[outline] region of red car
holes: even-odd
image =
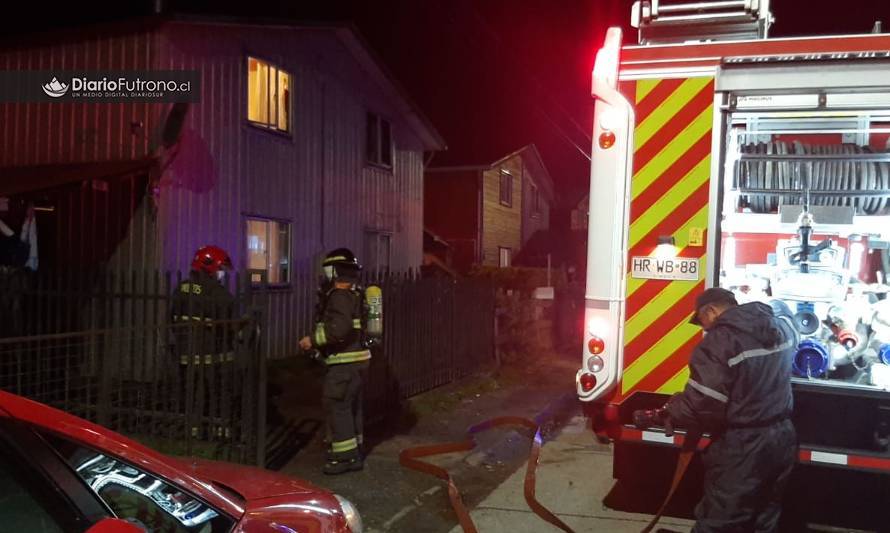
[[[289,533],[362,533],[359,513],[348,500],[312,485],[262,469],[212,461],[179,459],[163,455],[102,427],[49,407],[0,390],[0,530],[35,533],[152,531],[177,533],[260,532]]]

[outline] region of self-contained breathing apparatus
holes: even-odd
[[[328,301],[328,297],[335,288],[335,282],[348,282],[351,286],[350,291],[356,295],[356,308],[352,317],[360,321],[360,342],[363,348],[373,349],[381,345],[383,334],[383,296],[382,289],[376,285],[362,286],[360,282],[360,274],[362,267],[355,255],[347,248],[339,248],[328,253],[322,264],[323,276],[319,284],[317,302],[314,315],[313,323],[317,324],[323,321],[323,315]],[[323,355],[316,349],[312,349],[309,355],[314,359],[319,359]]]

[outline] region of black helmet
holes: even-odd
[[[323,269],[328,280],[335,280],[343,278],[353,280],[357,278],[359,273],[363,268],[351,250],[344,248],[338,248],[328,253],[322,263]]]

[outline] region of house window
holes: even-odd
[[[508,171],[502,169],[500,175],[499,196],[501,204],[508,207],[512,207],[513,177]]]
[[[389,269],[391,260],[391,234],[377,231],[367,231],[365,235],[365,257],[364,262],[366,267],[371,271],[386,271]]]
[[[511,266],[512,254],[512,249],[505,247],[499,247],[499,267],[504,268]]]
[[[248,268],[251,272],[251,282],[256,283],[262,282],[264,276],[267,283],[280,285],[290,283],[291,259],[291,224],[283,221],[257,218],[247,218],[247,252]]]
[[[275,131],[290,132],[290,105],[291,75],[285,71],[268,62],[254,58],[248,57],[248,119],[251,124]]]
[[[538,217],[540,214],[540,195],[537,186],[532,184],[530,188],[531,204],[531,213],[533,217]]]
[[[392,167],[392,146],[391,127],[390,122],[382,118],[375,114],[367,112],[366,135],[366,143],[367,161],[372,164],[390,168]]]

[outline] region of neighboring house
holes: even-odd
[[[465,271],[474,264],[506,267],[512,264],[513,258],[535,233],[549,228],[551,207],[554,202],[553,183],[536,147],[531,144],[492,162],[479,164],[437,166],[435,159],[425,173],[425,221],[427,227],[451,245],[454,265],[458,271]]]
[[[138,268],[187,270],[195,248],[214,243],[228,250],[238,270],[250,269],[286,292],[297,270],[309,270],[323,251],[343,245],[354,249],[369,269],[403,270],[420,267],[423,260],[423,173],[425,152],[444,150],[444,141],[380,64],[354,30],[348,27],[311,27],[278,22],[254,24],[245,20],[165,17],[138,20],[22,38],[6,44],[0,52],[0,70],[197,70],[201,77],[201,99],[195,104],[0,103],[0,197],[6,197],[0,216],[14,222],[29,201],[39,205],[40,268],[93,268],[102,264],[126,270]]]
[[[588,231],[589,219],[589,195],[585,195],[573,208],[571,212],[571,231],[581,231],[585,233]]]

